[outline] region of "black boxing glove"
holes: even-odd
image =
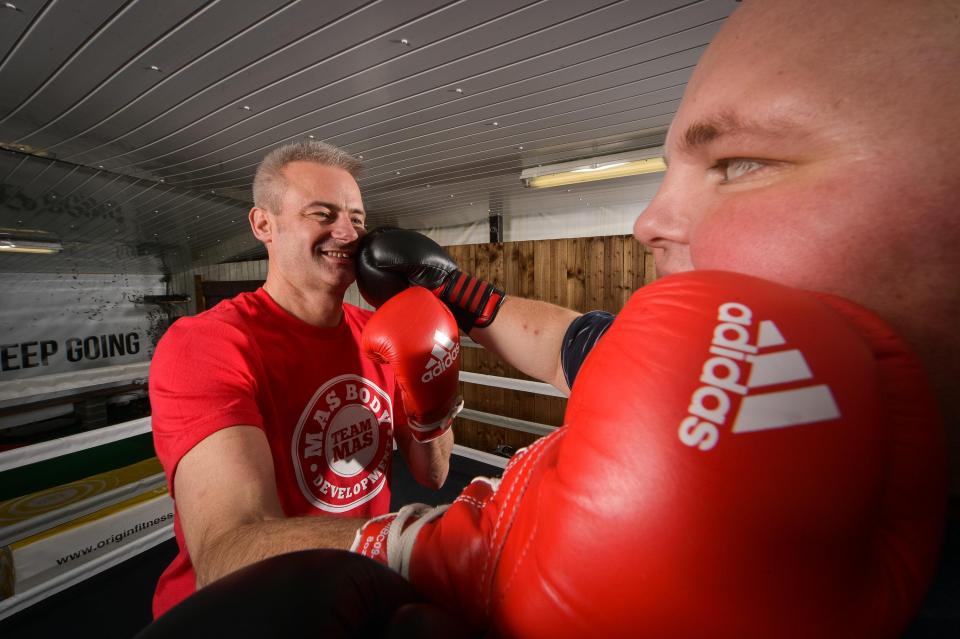
[[[505,293],[491,284],[462,272],[454,260],[435,242],[426,236],[414,231],[392,227],[379,227],[368,232],[361,241],[357,255],[356,277],[360,293],[369,304],[377,308],[394,295],[412,285],[425,287],[449,307],[462,331],[467,334],[474,327],[486,327],[492,322],[505,298]]]

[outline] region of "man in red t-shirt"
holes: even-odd
[[[248,217],[254,234],[267,248],[270,270],[263,288],[224,302],[203,314],[179,320],[161,340],[151,365],[150,387],[155,445],[176,504],[175,531],[180,553],[160,578],[154,600],[155,618],[197,589],[233,571],[264,558],[296,550],[336,545],[371,517],[386,513],[390,503],[389,476],[394,437],[415,478],[425,486],[440,487],[446,477],[453,440],[451,432],[425,444],[411,439],[391,368],[368,360],[360,350],[360,332],[372,313],[344,303],[344,293],[354,280],[354,251],[364,232],[365,215],[356,176],[360,164],[346,152],[324,143],[302,142],[275,149],[260,164],[254,182],[254,205]]]

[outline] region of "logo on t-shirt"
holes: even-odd
[[[392,445],[392,405],[389,395],[372,382],[358,375],[348,374],[333,378],[320,387],[304,410],[294,433],[292,451],[297,480],[303,494],[315,507],[328,512],[345,512],[373,499],[386,486],[386,472]]]

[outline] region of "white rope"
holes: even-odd
[[[488,413],[471,409],[463,409],[460,414],[459,417],[502,427],[511,430],[531,433],[539,435],[546,435],[552,433],[557,427],[495,414]]]
[[[0,382],[0,408],[7,408],[27,403],[60,399],[69,402],[71,396],[82,392],[107,389],[116,386],[145,382],[149,372],[149,362],[137,363],[97,368]]]
[[[0,452],[0,472],[54,458],[121,440],[151,431],[151,417],[145,417],[112,426],[108,426],[49,441]]]
[[[567,397],[564,394],[550,384],[525,380],[461,371],[459,374],[460,381],[481,385],[522,391],[541,395],[545,395],[561,397]]]
[[[453,454],[475,460],[493,466],[501,468],[505,468],[509,460],[503,457],[475,449],[460,445],[454,443],[453,450]]]

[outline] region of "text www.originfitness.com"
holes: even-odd
[[[121,533],[114,534],[98,542],[95,546],[89,545],[75,552],[70,553],[57,559],[58,566],[61,566],[94,552],[102,549],[112,543],[120,542],[127,537],[134,534],[164,522],[172,518],[174,513],[167,513],[150,521],[142,522],[133,527],[126,530]]]

